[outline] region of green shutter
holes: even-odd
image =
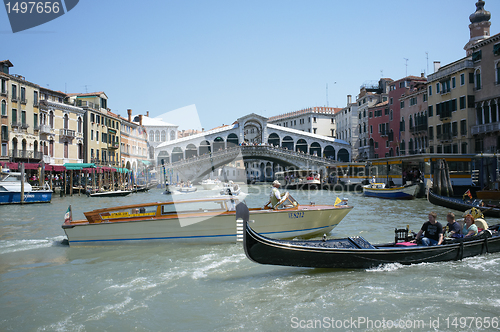
[[[472,55],[472,60],[473,62],[478,61],[480,61],[482,57],[482,51],[481,50],[474,52]]]
[[[500,55],[500,43],[496,44],[495,44],[493,48],[493,51],[494,55]]]

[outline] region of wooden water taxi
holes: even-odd
[[[388,199],[414,199],[416,194],[417,186],[416,184],[411,185],[407,186],[387,188],[384,183],[374,183],[367,185],[363,186],[363,195],[367,197],[374,197]]]
[[[241,201],[236,197],[222,197],[137,204],[124,206],[100,209],[84,213],[86,219],[72,221],[71,217],[67,218],[62,226],[67,236],[70,245],[90,245],[112,243],[122,243],[127,241],[140,242],[159,240],[177,240],[187,242],[212,242],[219,243],[236,241],[238,228],[240,238],[243,233],[241,226],[237,226],[235,215],[235,206]],[[345,217],[352,207],[345,205],[299,205],[291,195],[286,192],[276,209],[269,208],[269,204],[261,208],[250,208],[250,213],[257,221],[254,227],[261,233],[274,238],[288,238],[301,237],[306,238],[330,232]]]

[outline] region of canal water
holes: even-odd
[[[168,198],[159,189],[117,198],[89,198],[85,196],[54,197],[51,204],[16,206],[0,206],[0,331],[229,331],[242,330],[271,331],[298,330],[305,328],[348,330],[406,330],[411,331],[500,330],[500,254],[491,254],[467,259],[463,261],[405,266],[394,264],[366,270],[338,270],[266,266],[253,263],[247,259],[240,244],[183,244],[167,242],[142,245],[122,245],[87,247],[71,247],[60,244],[65,237],[61,226],[68,204],[72,204],[74,220],[83,218],[83,212],[92,209],[140,202],[163,201]],[[424,199],[409,201],[393,201],[367,198],[355,193],[335,193],[324,191],[290,192],[301,203],[333,204],[337,196],[347,198],[354,208],[330,235],[336,237],[360,235],[373,243],[393,241],[394,228],[408,226],[417,232],[430,211],[437,211],[439,221],[444,222],[447,209],[431,205]],[[252,208],[267,202],[270,185],[251,186],[246,201]],[[204,195],[200,187],[197,193],[181,196],[186,198]],[[500,220],[488,219],[491,224]]]

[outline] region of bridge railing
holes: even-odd
[[[173,162],[165,164],[170,167],[177,167],[194,162],[207,160],[216,158],[220,158],[225,156],[238,154],[240,151],[243,155],[244,152],[256,151],[260,151],[264,150],[283,154],[287,156],[293,156],[308,159],[317,162],[324,163],[335,162],[335,160],[323,157],[312,155],[304,152],[300,152],[286,149],[278,146],[278,147],[270,145],[245,145],[241,146],[236,146],[213,152],[204,154],[200,156],[194,156],[190,158],[180,160]]]

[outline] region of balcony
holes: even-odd
[[[43,134],[47,134],[54,135],[54,129],[49,126],[50,125],[43,124],[39,126],[40,133]]]
[[[64,137],[71,138],[71,139],[75,137],[75,132],[74,130],[64,129],[60,129],[59,134],[59,135]]]
[[[23,98],[22,97],[20,101],[21,103],[22,104],[27,104],[27,99]]]
[[[34,108],[35,107],[38,107],[39,105],[39,103],[36,99],[33,103]]]
[[[25,150],[11,150],[9,155],[13,158],[24,159],[29,159],[40,160],[43,158],[43,154],[41,151]]]
[[[84,108],[89,108],[93,109],[98,110],[100,109],[99,105],[92,102],[87,101],[77,100],[76,102],[76,106]]]
[[[27,129],[29,128],[29,124],[25,123],[21,123],[20,126],[21,128],[26,130]]]
[[[13,128],[17,128],[21,127],[22,123],[17,122],[13,121],[11,124],[12,129]]]
[[[478,125],[472,127],[471,130],[472,135],[483,134],[487,133],[491,133],[495,132],[500,131],[500,122],[497,122],[493,123]]]
[[[17,102],[18,100],[18,99],[17,95],[12,95],[11,98],[12,103],[13,102]]]
[[[450,133],[442,133],[437,135],[437,139],[441,141],[451,141],[452,139],[452,134]]]
[[[452,111],[450,110],[441,110],[440,114],[439,117],[440,115],[440,120],[442,121],[446,120],[451,119],[452,115]]]
[[[108,148],[115,149],[119,148],[120,146],[119,142],[115,141],[115,142],[108,143]]]
[[[421,124],[414,126],[410,128],[410,132],[414,134],[423,132],[427,132],[428,130],[428,125],[426,124]]]
[[[384,130],[380,132],[380,136],[383,137],[388,136],[388,132],[385,130]]]
[[[8,93],[6,89],[2,89],[0,93],[0,95],[4,96],[8,96]]]

